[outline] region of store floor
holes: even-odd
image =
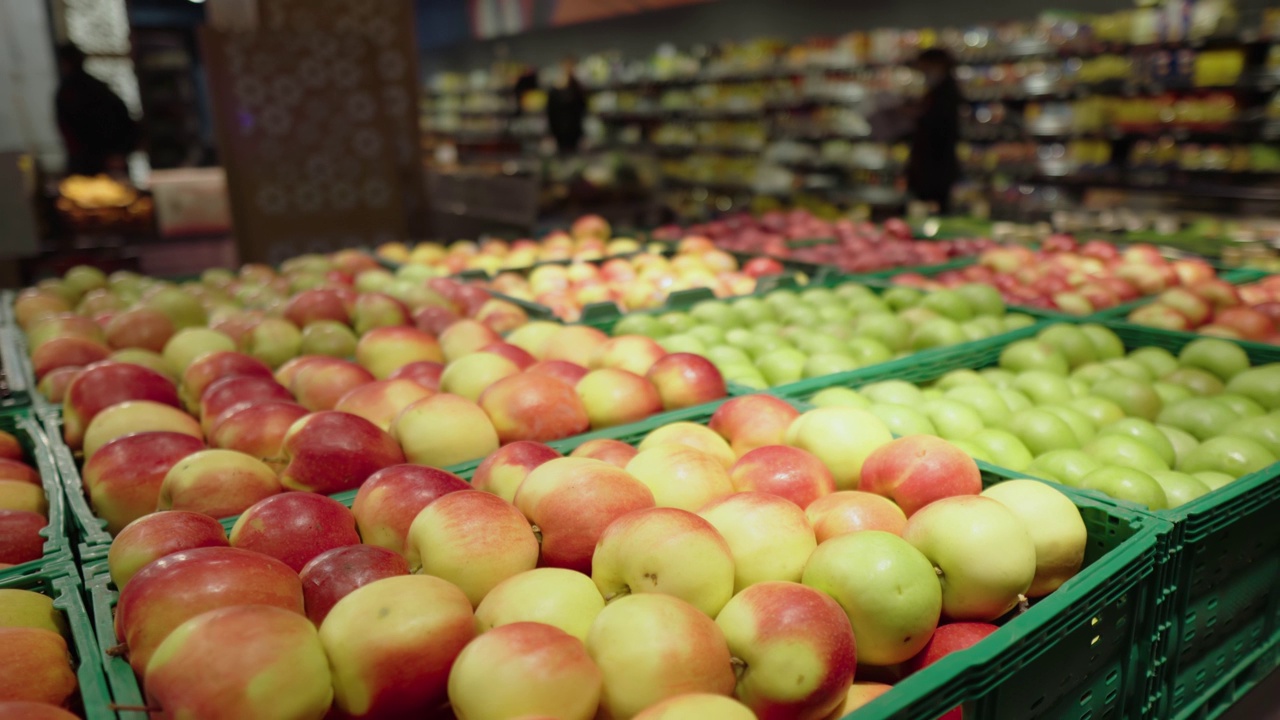
[[[1275,670],[1248,694],[1225,713],[1219,716],[1218,720],[1280,720],[1280,670]]]

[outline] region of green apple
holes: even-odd
[[[926,401],[923,407],[924,412],[938,432],[938,436],[948,440],[966,439],[984,427],[982,420],[976,411],[962,403],[944,398]]]
[[[1137,349],[1129,354],[1127,358],[1145,366],[1148,370],[1151,377],[1156,378],[1162,377],[1175,370],[1179,367],[1178,359],[1165,348],[1151,346]]]
[[[1043,370],[1066,377],[1069,371],[1069,364],[1065,356],[1054,347],[1038,340],[1027,339],[1014,342],[1003,349],[999,358],[999,367],[1017,373],[1033,370]]]
[[[663,314],[659,318],[659,322],[669,331],[675,333],[681,333],[686,331],[697,325],[698,321],[685,312],[676,311]]]
[[[891,403],[874,403],[867,409],[886,425],[892,433],[899,436],[918,435],[939,436],[938,430],[925,414],[915,408]]]
[[[984,490],[980,495],[993,499],[1009,508],[1020,520],[1035,544],[1037,564],[1035,578],[1026,594],[1030,597],[1042,597],[1052,592],[1078,573],[1083,564],[1088,539],[1088,532],[1079,508],[1062,492],[1045,483],[1023,479],[1015,479],[999,483]]]
[[[1067,423],[1052,413],[1040,408],[1030,408],[1012,413],[1002,428],[1018,437],[1034,456],[1054,450],[1079,448],[1080,444],[1075,434]]]
[[[1110,400],[1122,408],[1127,416],[1140,417],[1154,421],[1161,411],[1163,404],[1159,396],[1149,384],[1122,377],[1116,377],[1096,383],[1090,390],[1093,395]]]
[[[1172,469],[1159,454],[1139,440],[1126,435],[1115,434],[1097,436],[1082,448],[1087,453],[1096,458],[1106,466],[1111,465],[1135,469],[1148,473]]]
[[[1221,430],[1221,434],[1231,436],[1247,438],[1255,441],[1267,448],[1272,453],[1280,457],[1280,417],[1273,415],[1266,415],[1261,417],[1244,418],[1229,425]]]
[[[987,316],[981,316],[965,322],[961,323],[961,328],[968,339],[973,340],[982,339],[1002,333],[1003,329],[1001,319]]]
[[[691,353],[700,355],[704,355],[707,350],[707,346],[702,341],[691,335],[678,333],[657,339],[658,344],[669,353]]]
[[[960,293],[950,290],[937,290],[927,294],[920,302],[920,306],[930,309],[943,316],[958,322],[969,320],[974,317],[974,310]]]
[[[1169,442],[1174,449],[1175,460],[1170,467],[1178,467],[1190,451],[1199,445],[1199,441],[1193,436],[1185,431],[1168,425],[1158,424],[1156,426]]]
[[[945,392],[944,397],[963,403],[976,411],[985,426],[999,426],[1007,419],[1011,412],[1008,406],[997,390],[986,385],[971,384],[951,388]]]
[[[1231,393],[1223,393],[1212,398],[1212,400],[1226,406],[1242,418],[1260,417],[1266,414],[1266,410],[1256,402],[1244,396]]]
[[[776,314],[773,308],[762,299],[757,297],[745,297],[732,303],[733,308],[744,325],[749,325],[753,326],[765,321],[774,319]]]
[[[1018,437],[1004,430],[996,428],[985,428],[971,436],[965,441],[984,450],[986,457],[990,458],[989,462],[1016,472],[1023,472],[1029,466],[1033,459],[1031,453]]]
[[[302,331],[299,355],[324,355],[342,358],[353,358],[358,340],[353,330],[345,324],[334,320],[319,320],[308,324]]]
[[[689,311],[690,316],[701,322],[718,326],[727,329],[741,324],[741,319],[733,306],[717,300],[706,300],[695,304]]]
[[[913,329],[918,327],[931,320],[948,319],[929,309],[921,307],[914,307],[903,310],[899,312],[899,317],[906,321]]]
[[[1225,473],[1214,471],[1201,471],[1199,472],[1191,473],[1191,475],[1202,482],[1212,490],[1220,488],[1232,482],[1234,482],[1235,478]]]
[[[1052,413],[1061,419],[1070,427],[1078,442],[1082,446],[1093,438],[1097,432],[1097,428],[1087,416],[1080,412],[1064,405],[1045,405],[1041,408]]]
[[[753,344],[756,333],[750,330],[739,328],[734,328],[726,332],[724,340],[726,344],[742,349],[749,352],[751,345]],[[771,336],[773,334],[766,334]]]
[[[1093,344],[1088,335],[1077,326],[1063,323],[1050,326],[1037,335],[1038,340],[1051,346],[1063,355],[1068,361],[1070,367],[1075,368],[1093,362],[1097,359],[1097,354]]]
[[[779,289],[768,294],[764,299],[765,303],[776,309],[784,307],[793,306],[800,302],[799,295],[794,291],[787,289]]]
[[[1161,378],[1163,382],[1181,386],[1189,390],[1193,395],[1200,396],[1216,395],[1222,393],[1225,387],[1222,381],[1215,375],[1203,369],[1183,367],[1176,370]]]
[[[707,358],[717,365],[723,362],[729,362],[751,364],[751,359],[749,355],[739,348],[729,345],[717,345],[708,348],[704,354]]]
[[[816,315],[822,322],[843,325],[851,324],[855,316],[855,312],[846,308],[838,306],[829,305],[822,306],[817,309]]]
[[[703,343],[708,349],[723,345],[724,341],[725,329],[721,327],[713,325],[701,325],[690,329],[684,334],[697,339]]]
[[[806,302],[816,305],[830,304],[836,302],[839,298],[831,288],[813,287],[807,288],[800,293],[799,297]]]
[[[874,291],[864,285],[853,283],[846,283],[840,285],[834,289],[835,296],[847,301],[862,298],[878,298]]]
[[[1220,433],[1222,429],[1240,419],[1239,415],[1225,405],[1208,398],[1194,397],[1179,401],[1162,409],[1157,418],[1157,422],[1181,429],[1191,434],[1199,440],[1203,441]]]
[[[769,384],[762,375],[751,366],[744,366],[738,371],[726,371],[722,370],[722,375],[726,381],[731,382],[756,390],[763,390],[768,388]]]
[[[802,352],[794,348],[779,348],[763,354],[756,359],[756,366],[770,386],[775,386],[795,382],[802,379],[808,357]]]
[[[776,350],[787,349],[794,349],[791,343],[781,337],[775,336],[753,335],[748,345],[744,348],[754,359],[758,360],[763,356]]]
[[[855,327],[855,335],[859,337],[870,338],[878,341],[895,353],[910,348],[912,328],[906,321],[895,315],[889,314],[876,313],[860,317],[857,321]]]
[[[1074,395],[1063,374],[1042,370],[1028,370],[1020,373],[1014,382],[1013,389],[1022,392],[1034,403],[1039,405],[1065,403],[1072,399]]]
[[[655,316],[646,314],[631,314],[621,317],[613,327],[612,334],[617,335],[640,335],[653,338],[658,338],[668,334],[668,330]]]
[[[1092,421],[1095,426],[1101,428],[1124,418],[1125,414],[1123,409],[1113,401],[1092,395],[1087,395],[1074,398],[1067,403],[1068,406],[1082,413]]]
[[[944,397],[943,391],[935,387],[926,387],[921,389],[921,396],[924,401],[929,401],[941,399]]]
[[[854,337],[845,344],[845,351],[851,356],[862,366],[871,365],[890,361],[893,357],[893,352],[883,343],[875,339],[867,337]]]
[[[1073,399],[1089,396],[1092,385],[1076,378],[1067,377],[1067,382],[1068,386],[1072,393]]]
[[[884,313],[893,314],[895,311],[893,307],[881,297],[873,295],[869,297],[850,299],[846,304],[847,308],[859,315],[877,313]]]
[[[976,371],[969,369],[956,369],[948,372],[934,382],[934,386],[946,391],[959,387],[975,385],[988,387],[992,387],[987,378]]]
[[[1225,388],[1227,392],[1242,395],[1254,400],[1269,411],[1280,410],[1280,363],[1270,363],[1270,364],[1243,371],[1232,377]]]
[[[1082,488],[1096,490],[1115,498],[1145,506],[1152,510],[1168,509],[1168,501],[1161,486],[1149,473],[1128,467],[1108,466],[1094,471],[1085,476],[1080,483]]]
[[[1175,508],[1207,493],[1212,490],[1202,481],[1186,473],[1173,471],[1151,473],[1151,477],[1160,485],[1165,494],[1169,508]]]
[[[911,336],[911,347],[918,351],[938,347],[950,346],[965,342],[969,339],[956,321],[940,317],[928,320],[916,327]]]
[[[871,401],[857,391],[850,388],[840,387],[831,387],[820,391],[812,396],[808,402],[817,407],[850,407],[862,409],[867,409],[872,407]]]
[[[804,378],[813,378],[845,372],[859,368],[861,364],[851,356],[841,353],[818,353],[810,356],[804,364],[802,372]]]
[[[803,334],[793,341],[797,348],[809,354],[830,353],[844,353],[847,345],[840,339],[815,332]]]
[[[1198,368],[1209,371],[1224,382],[1249,369],[1250,362],[1247,354],[1241,346],[1229,340],[1205,337],[1194,340],[1183,347],[1178,357],[1179,363],[1185,367]]]
[[[925,294],[924,292],[915,288],[897,286],[886,290],[882,296],[882,298],[889,307],[895,311],[900,311],[918,306]]]
[[[1128,358],[1119,358],[1105,361],[1103,365],[1114,371],[1117,376],[1123,377],[1142,382],[1149,382],[1154,381],[1155,377],[1147,366],[1143,364]]]
[[[1096,384],[1104,380],[1115,378],[1118,374],[1115,370],[1100,362],[1088,363],[1077,368],[1071,373],[1070,378],[1080,380],[1091,386]]]
[[[1173,444],[1163,432],[1154,424],[1147,420],[1139,418],[1125,418],[1100,428],[1099,435],[1109,435],[1114,434],[1127,436],[1137,440],[1156,452],[1167,466],[1173,467],[1177,460],[1177,455]]]
[[[809,410],[793,420],[787,429],[784,440],[786,444],[810,452],[823,462],[834,478],[837,489],[856,489],[860,480],[863,463],[875,450],[893,441],[893,435],[882,421],[869,411],[846,407],[828,407]]]
[[[995,388],[1000,389],[1011,388],[1013,383],[1016,378],[1016,374],[1012,372],[999,367],[988,367],[979,371],[980,375]]]
[[[910,406],[915,406],[924,400],[920,388],[908,382],[899,380],[888,380],[869,384],[861,388],[862,394],[876,403],[891,403]]]
[[[1009,332],[1036,324],[1038,321],[1031,316],[1023,313],[1010,313],[1004,316],[1002,324],[1005,332]]]
[[[771,320],[769,321],[763,321],[752,325],[749,332],[752,334],[771,335],[779,335],[786,329],[779,323]],[[731,329],[729,332],[733,332]]]
[[[1189,389],[1184,386],[1171,383],[1162,380],[1152,383],[1152,387],[1160,398],[1164,405],[1168,405],[1180,400],[1193,397],[1194,393]]]
[[[997,391],[1008,407],[1011,413],[1016,413],[1034,407],[1030,399],[1023,393],[1017,390],[1010,388],[1000,388]]]
[[[940,618],[943,592],[932,562],[902,538],[888,532],[869,530],[841,535],[828,539],[815,549],[803,569],[802,583],[830,595],[844,610],[853,626],[858,663],[870,665],[891,665],[906,661],[922,650],[932,636]]]
[[[1102,466],[1101,462],[1079,449],[1060,449],[1047,452],[1036,456],[1025,470],[1029,474],[1073,486],[1079,486],[1084,476]]]
[[[1003,316],[1007,310],[1000,293],[993,286],[983,283],[968,283],[955,288],[955,293],[964,299],[976,314],[996,317]]]
[[[986,449],[968,440],[950,440],[949,443],[954,447],[960,450],[970,457],[977,461],[995,464],[993,457],[991,457]]]
[[[851,323],[833,323],[827,322],[816,327],[816,331],[824,335],[841,340],[846,342],[854,336]]]
[[[1277,456],[1260,443],[1248,438],[1225,435],[1206,440],[1189,453],[1177,470],[1193,474],[1204,471],[1222,472],[1237,478],[1263,469],[1277,462]]]
[[[1113,359],[1122,357],[1125,353],[1124,345],[1120,338],[1111,330],[1101,325],[1094,323],[1080,325],[1080,329],[1086,333],[1094,345],[1096,356],[1099,360]]]

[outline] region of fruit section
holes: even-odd
[[[913,718],[1165,717],[1231,702],[1196,678],[1262,677],[1274,664],[1270,618],[1276,594],[1274,513],[1280,500],[1280,349],[1276,348],[1271,277],[1221,268],[1189,255],[1054,235],[1034,247],[977,237],[947,242],[914,238],[903,223],[830,225],[800,213],[619,236],[593,216],[539,240],[349,250],[173,280],[80,267],[4,298],[10,353],[35,392],[30,405],[0,418],[0,600],[0,718],[135,718],[147,713],[196,718]],[[813,248],[864,248],[874,260],[857,268]]]

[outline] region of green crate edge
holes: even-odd
[[[82,566],[85,593],[92,613],[94,646],[102,659],[102,665],[105,677],[116,705],[126,707],[146,707],[145,697],[138,681],[128,662],[123,656],[110,652],[117,644],[114,626],[114,608],[119,593],[109,587],[111,580],[106,560],[99,560]],[[107,717],[119,720],[149,720],[148,712],[127,710],[109,710]]]
[[[46,564],[72,560],[72,540],[67,506],[63,493],[59,470],[54,453],[47,439],[44,429],[27,410],[0,412],[0,429],[29,438],[30,454],[40,476],[48,507],[48,525],[39,532],[45,539],[42,558],[17,565],[0,571],[0,583],[38,569]]]
[[[20,573],[0,578],[0,589],[13,589],[32,590],[54,597],[54,607],[63,613],[69,633],[68,644],[78,659],[76,670],[78,690],[87,720],[105,720],[116,717],[110,709],[113,699],[99,655],[97,637],[86,605],[80,575],[69,557],[36,564]],[[41,592],[47,588],[51,593]]]

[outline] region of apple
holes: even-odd
[[[730,653],[723,633],[713,620],[688,603],[669,595],[651,593],[624,596],[609,604],[599,613],[588,634],[586,648],[604,676],[600,715],[606,718],[631,718],[664,700],[688,693],[732,694],[736,684]]]
[[[0,697],[8,701],[24,701],[58,707],[68,706],[74,702],[77,688],[77,676],[69,660],[71,656],[65,639],[58,633],[47,629],[28,627],[0,627],[0,666],[6,669],[0,676]],[[26,720],[29,716],[18,716]]]
[[[591,625],[606,603],[593,581],[582,573],[560,568],[543,567],[516,574],[502,581],[492,588],[475,609],[476,628],[482,633],[511,623],[534,622],[553,626],[584,642]]]
[[[258,502],[281,492],[282,486],[274,471],[263,462],[238,452],[220,449],[207,449],[193,452],[181,458],[169,469],[160,485],[156,506],[157,510],[182,510],[204,514],[214,518],[221,518],[239,515]]]
[[[55,337],[34,349],[30,356],[30,363],[34,377],[38,381],[51,372],[63,367],[86,366],[103,360],[109,356],[112,351],[104,344],[90,339],[74,337]]]
[[[116,534],[107,556],[110,575],[117,588],[122,590],[137,572],[152,562],[173,553],[203,547],[224,547],[229,545],[224,529],[218,521],[204,514],[182,511],[161,511],[137,518]]]
[[[802,578],[803,584],[823,592],[835,599],[849,618],[855,635],[857,659],[860,664],[890,665],[906,661],[924,647],[937,626],[942,605],[942,590],[930,560],[902,538],[886,532],[868,530],[834,537],[820,544],[806,563]],[[885,604],[883,597],[894,595],[894,602]]]
[[[233,376],[246,376],[273,379],[272,369],[260,360],[238,352],[224,351],[217,351],[203,355],[190,364],[183,374],[180,391],[185,407],[192,413],[198,412],[205,393],[216,381]]]
[[[468,354],[479,351],[484,347],[502,341],[502,337],[495,331],[477,320],[463,319],[448,325],[440,334],[440,345],[443,352],[443,358],[437,358],[451,363]],[[537,357],[537,353],[530,352]]]
[[[920,435],[895,439],[872,452],[863,463],[859,487],[865,491],[882,495],[894,501],[909,517],[922,508],[939,499],[963,495],[976,495],[982,491],[981,475],[974,460],[943,439]]]
[[[48,401],[58,405],[64,401],[67,389],[84,368],[80,366],[66,366],[47,372],[37,385],[37,390]]]
[[[283,312],[284,317],[297,327],[302,328],[319,321],[334,321],[348,325],[351,319],[347,306],[340,293],[332,289],[324,288],[317,288],[302,291],[291,297],[284,307]]]
[[[453,711],[463,718],[504,718],[522,716],[546,715],[569,720],[589,720],[595,716],[602,689],[602,675],[580,640],[553,626],[530,622],[518,622],[493,629],[470,642],[458,656],[449,676],[448,692]]]
[[[803,509],[816,500],[835,491],[835,480],[820,459],[805,450],[781,445],[771,445],[754,449],[741,456],[730,470],[730,478],[736,491],[759,491],[774,494],[789,500]]]
[[[107,521],[106,531],[113,534],[120,532],[125,526],[155,510],[165,476],[179,461],[204,448],[204,444],[197,438],[181,433],[152,432],[129,435],[111,441],[84,464],[82,472],[84,489],[96,514]]]
[[[337,411],[323,411],[302,417],[289,428],[282,442],[282,448],[289,462],[280,472],[280,481],[285,489],[331,494],[355,489],[377,470],[405,462],[405,455],[392,437],[364,418]]]
[[[144,674],[148,698],[174,717],[218,713],[239,718],[322,717],[328,710],[334,695],[328,662],[314,626],[305,618],[280,607],[246,605],[217,608],[194,617],[173,630],[158,647]]]
[[[483,351],[476,351],[451,362],[445,369],[440,378],[440,390],[462,396],[472,401],[476,401],[486,388],[498,380],[518,373],[522,370],[515,362],[503,356]]]
[[[694,512],[711,501],[733,493],[734,489],[728,473],[717,459],[688,446],[676,443],[667,443],[652,446],[636,454],[625,466],[625,470],[652,490],[657,506],[672,507]]]
[[[1066,356],[1053,345],[1043,340],[1031,339],[1014,341],[1000,352],[999,367],[1018,373],[1030,370],[1041,370],[1063,376],[1069,374],[1070,364]]]
[[[760,492],[740,492],[716,500],[703,507],[698,513],[721,534],[729,548],[735,564],[734,592],[757,583],[778,580],[799,582],[805,563],[817,544],[813,530],[803,512],[794,503],[778,496]]]
[[[360,338],[356,348],[356,362],[365,368],[377,379],[387,379],[391,373],[409,363],[423,361],[442,362],[446,358],[441,345],[433,335],[408,326],[376,327]]]
[[[303,616],[303,593],[297,574],[278,560],[258,553],[227,547],[202,547],[171,554],[142,567],[120,591],[115,617],[115,628],[118,641],[127,643],[129,661],[137,674],[143,672],[163,640],[183,623],[209,610],[236,605],[261,605],[281,608]]]
[[[1254,441],[1263,446],[1273,454],[1280,456],[1280,415],[1272,414],[1260,417],[1243,418],[1227,426],[1220,431],[1222,435],[1246,438]],[[1161,432],[1168,432],[1172,428],[1160,427]],[[1186,447],[1187,452],[1194,447],[1194,443]],[[1180,460],[1184,453],[1179,453]],[[1172,434],[1169,439],[1174,440]]]
[[[600,330],[584,325],[565,326],[550,334],[541,350],[541,355],[534,353],[541,360],[559,360],[571,362],[584,367],[590,367],[591,360],[599,348],[608,342],[609,337]]]
[[[209,434],[209,443],[212,447],[238,451],[261,460],[277,471],[286,464],[287,459],[283,451],[283,440],[289,428],[298,420],[309,413],[305,408],[293,402],[269,401],[230,410],[224,413],[213,425]]]
[[[518,441],[501,447],[487,456],[474,472],[471,481],[471,486],[479,490],[490,492],[509,502],[513,500],[518,487],[531,470],[550,460],[562,456],[558,451],[544,444],[531,441]]]
[[[956,496],[938,500],[910,516],[902,538],[918,549],[937,569],[942,588],[943,615],[954,620],[990,621],[999,617],[1014,607],[1030,588],[1037,571],[1036,546],[1020,518],[999,501],[980,496]]]
[[[229,376],[217,380],[206,389],[200,402],[200,414],[202,430],[207,433],[224,418],[237,411],[258,403],[269,402],[292,402],[293,398],[289,391],[272,378],[249,376]]]
[[[704,718],[714,718],[718,720],[755,720],[756,716],[749,708],[732,698],[722,695],[707,693],[687,693],[674,696],[653,705],[634,716],[635,720],[700,720]]]
[[[645,376],[657,389],[664,409],[673,410],[704,404],[724,397],[726,393],[725,380],[716,366],[702,356],[688,353],[672,353],[661,358],[652,365]]]
[[[1258,403],[1269,411],[1274,411],[1280,409],[1280,364],[1273,363],[1243,371],[1232,377],[1225,387],[1226,392],[1245,396]]]
[[[601,460],[623,468],[639,453],[638,448],[618,440],[600,438],[590,440],[580,445],[569,454],[570,457],[580,457]]]
[[[40,475],[34,468],[21,461],[0,458],[0,481],[7,481],[24,482],[39,487],[41,483]]]
[[[443,495],[472,488],[465,480],[443,470],[418,465],[400,464],[379,470],[362,483],[355,497],[352,508],[358,530],[365,543],[388,549],[403,555],[407,550],[407,539],[412,522],[423,508]]]
[[[404,575],[378,579],[354,590],[335,603],[319,627],[319,637],[330,660],[336,710],[355,717],[422,717],[438,710],[447,698],[448,675],[457,657],[476,634],[471,605],[462,591],[446,581],[427,575]]]
[[[1277,462],[1277,456],[1260,443],[1246,437],[1225,435],[1208,439],[1189,452],[1187,457],[1176,467],[1179,471],[1191,474],[1202,472],[1222,472],[1237,478],[1263,470]]]
[[[409,461],[416,464],[445,467],[488,455],[499,448],[499,436],[488,414],[478,405],[459,396],[446,393],[439,393],[419,400],[405,408],[392,424],[391,434],[400,445]]]
[[[731,468],[735,462],[734,453],[724,439],[706,426],[691,422],[683,421],[666,424],[653,430],[638,444],[638,449],[642,451],[658,445],[673,443],[685,445],[716,458],[727,469]]]
[[[332,410],[340,399],[356,387],[375,381],[375,377],[366,369],[354,363],[341,359],[322,356],[308,356],[306,364],[298,365],[291,379],[285,372],[277,372],[277,381],[291,391],[298,403],[313,412]]]
[[[480,492],[448,493],[424,507],[411,524],[406,547],[406,557],[412,570],[448,580],[464,591],[473,606],[477,605],[492,588],[505,579],[537,566],[539,551],[538,541],[524,516],[510,503],[492,494]]]
[[[639,335],[616,335],[596,347],[586,366],[591,369],[612,368],[621,369],[644,377],[653,364],[668,354],[659,344],[650,338]]]
[[[841,387],[831,387],[820,391],[811,397],[808,402],[816,407],[824,407],[837,406],[852,407],[860,409],[869,409],[872,402],[854,389]]]
[[[1151,478],[1158,483],[1165,494],[1166,500],[1170,508],[1175,508],[1211,491],[1208,485],[1201,480],[1191,475],[1180,472],[1167,471],[1151,473]]]
[[[1241,346],[1230,341],[1217,338],[1199,338],[1190,342],[1182,348],[1178,355],[1178,363],[1184,367],[1203,369],[1213,374],[1224,382],[1229,382],[1233,377],[1250,368],[1249,358]]]
[[[406,364],[389,375],[387,380],[404,379],[411,380],[434,392],[439,390],[440,382],[443,373],[444,367],[441,363],[429,361],[421,361]]]
[[[971,622],[956,622],[939,626],[924,649],[906,664],[906,672],[915,673],[952,653],[964,650],[974,645],[1000,629],[991,623]]]
[[[842,705],[853,679],[857,663],[853,627],[841,606],[823,592],[794,582],[774,581],[754,585],[738,593],[717,616],[716,623],[723,632],[732,655],[741,663],[735,695],[760,717],[823,718],[835,707]],[[794,669],[797,665],[816,670],[813,674],[805,672],[798,679]]]
[[[48,316],[63,313],[71,312],[73,308],[66,299],[54,293],[32,288],[27,288],[18,293],[13,302],[13,315],[19,326],[25,329],[33,326],[38,321]]]
[[[105,328],[105,339],[113,349],[140,348],[160,353],[176,331],[172,321],[163,312],[150,308],[141,306],[125,310],[114,315]]]
[[[598,540],[614,520],[634,510],[654,507],[653,494],[645,485],[620,468],[602,461],[584,458],[557,458],[542,464],[530,472],[517,490],[514,503],[541,534],[541,566],[560,567],[586,572],[592,567],[592,557]]]
[[[82,449],[87,428],[102,411],[126,401],[148,401],[176,407],[181,405],[176,388],[168,378],[153,370],[138,365],[106,361],[85,366],[66,389],[62,410],[64,440],[73,450]]]
[[[1147,472],[1129,467],[1107,465],[1090,472],[1080,480],[1080,487],[1099,491],[1115,498],[1143,505],[1152,510],[1168,509],[1168,501],[1159,483]]]
[[[1063,494],[1047,484],[1031,480],[1014,479],[997,484],[981,492],[983,496],[996,500],[1013,512],[1023,524],[1034,544],[1037,564],[1034,580],[1026,593],[1029,598],[1041,597],[1052,592],[1078,573],[1083,563],[1085,549],[1088,541],[1087,530],[1078,508]]]
[[[534,321],[515,329],[507,338],[507,341],[523,349],[539,360],[544,359],[544,351],[551,337],[560,331],[563,326],[557,323],[542,321]]]
[[[199,327],[187,327],[177,331],[165,344],[162,355],[178,373],[185,373],[186,368],[195,360],[205,353],[217,351],[233,351],[237,349],[235,341],[224,333],[211,329]]]
[[[300,344],[298,352],[302,355],[322,355],[343,358],[353,357],[358,343],[358,337],[349,326],[333,320],[320,320],[306,325],[301,332]]]
[[[568,437],[585,432],[591,426],[587,410],[573,387],[556,379],[528,371],[498,380],[482,393],[478,403],[489,417],[502,443],[524,440],[547,442]]]
[[[884,683],[874,682],[855,681],[848,690],[843,704],[837,707],[832,713],[827,716],[827,720],[839,720],[867,704],[876,698],[892,689],[893,686]],[[953,720],[955,719],[943,716],[945,720]]]
[[[261,553],[279,559],[298,573],[313,558],[334,548],[360,544],[360,540],[353,515],[345,506],[325,496],[299,492],[288,492],[263,499],[245,510],[236,520],[229,537],[232,546]]]
[[[832,474],[838,489],[856,489],[864,461],[877,448],[893,440],[891,433],[882,421],[867,411],[841,407],[811,409],[793,421],[786,434],[786,444],[808,451],[820,459]]]
[[[413,381],[406,379],[389,379],[359,385],[340,398],[333,409],[359,416],[371,422],[385,432],[389,432],[395,420],[404,409],[418,400],[431,396],[433,392]]]
[[[23,481],[11,480],[0,480],[0,510],[32,512],[47,516],[48,512],[48,505],[44,489],[40,486]]]
[[[23,510],[0,509],[0,563],[10,566],[38,560],[42,557],[45,539],[40,533],[48,524],[47,518],[41,513]]]
[[[575,389],[586,411],[592,429],[598,429],[636,422],[663,410],[663,404],[657,388],[649,380],[623,369],[604,368],[590,371],[576,384]]]
[[[878,530],[901,536],[907,520],[906,515],[901,508],[885,497],[868,492],[856,491],[840,491],[816,499],[805,508],[805,513],[815,533],[818,544],[836,536],[864,530]]]
[[[119,437],[138,433],[156,431],[170,431],[189,435],[194,438],[203,439],[203,433],[195,419],[173,406],[145,400],[137,400],[118,403],[107,408],[96,415],[85,431],[83,449],[86,462],[102,447]]]
[[[351,306],[351,323],[357,335],[363,335],[375,328],[405,325],[409,324],[410,316],[408,309],[402,302],[382,292],[360,292]]]

